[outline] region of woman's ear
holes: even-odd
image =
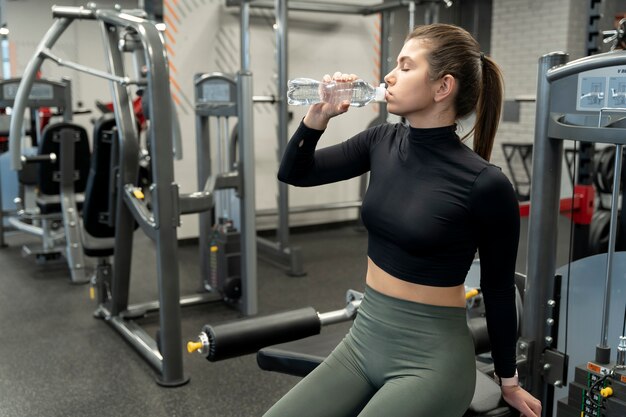
[[[451,74],[447,74],[437,81],[438,87],[435,93],[435,101],[438,102],[442,101],[451,96],[455,89],[456,85],[456,80]]]

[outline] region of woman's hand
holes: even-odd
[[[350,101],[346,99],[341,101],[338,103],[330,103],[324,102],[311,105],[304,119],[304,124],[308,127],[313,129],[322,130],[326,129],[328,122],[331,118],[344,113],[348,111],[350,105]],[[332,77],[328,74],[324,75],[321,81],[325,83],[336,82],[351,82],[356,80],[359,78],[354,74],[346,74],[339,72],[335,72]]]
[[[538,400],[525,390],[519,386],[503,386],[501,389],[503,398],[508,404],[516,409],[521,413],[521,417],[541,417],[542,406],[540,401]]]

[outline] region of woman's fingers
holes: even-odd
[[[338,71],[333,74],[332,79],[333,80],[335,81],[348,82],[354,81],[358,79],[357,75],[344,73]],[[327,81],[331,81],[330,79],[326,79],[326,76],[324,76],[324,81],[329,82]]]

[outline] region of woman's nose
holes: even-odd
[[[395,81],[395,77],[393,77],[393,71],[389,73],[384,77],[385,84],[386,83],[389,85],[394,83]]]

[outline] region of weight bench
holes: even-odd
[[[205,356],[208,361],[214,362],[256,352],[258,366],[264,370],[278,372],[301,377],[305,376],[323,361],[346,335],[360,305],[363,294],[349,289],[346,295],[347,306],[343,309],[322,313],[318,313],[314,308],[309,307],[212,326],[205,324],[196,341],[191,341],[186,345],[189,353],[196,352]],[[500,387],[484,372],[490,372],[491,365],[480,365],[480,371],[477,360],[476,390],[470,407],[463,417],[512,417],[516,415],[501,398]],[[473,338],[476,356],[490,351],[486,322],[481,313],[481,306],[478,304],[469,310],[468,325]]]
[[[260,368],[265,370],[303,377],[309,373],[323,361],[339,343],[347,332],[349,327],[345,325],[334,325],[318,335],[261,349],[257,354],[257,362]],[[511,417],[515,415],[502,399],[500,388],[495,382],[481,371],[476,370],[476,390],[470,407],[463,417]]]

